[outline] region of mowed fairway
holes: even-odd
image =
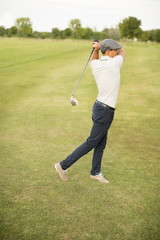
[[[102,184],[90,179],[90,173],[92,157],[92,151],[68,169],[69,182],[61,182],[53,165],[62,160],[88,137],[92,124],[91,116],[92,112],[92,107],[97,95],[97,88],[89,65],[88,66],[75,95],[80,104],[76,107],[72,107],[69,100],[92,49],[90,41],[80,41],[66,40],[62,41],[13,39],[0,39],[0,110],[1,114],[0,125],[1,190],[0,194],[1,220],[1,227],[0,240],[7,240],[160,240],[160,182],[159,171],[160,149],[160,44],[130,43],[122,43],[127,58],[121,71],[121,84],[114,121],[109,131],[107,148],[105,150],[102,165],[102,172],[106,178],[110,180],[110,184]]]

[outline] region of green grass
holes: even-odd
[[[126,59],[121,72],[121,84],[114,121],[109,132],[108,144],[104,154],[102,165],[102,171],[105,177],[110,180],[110,184],[105,185],[90,179],[90,172],[92,156],[92,152],[86,155],[68,170],[69,182],[61,182],[54,168],[54,164],[62,160],[88,137],[92,124],[91,118],[92,106],[97,96],[97,88],[90,68],[88,65],[75,96],[79,102],[78,107],[72,107],[69,100],[91,51],[91,41],[77,41],[67,40],[63,41],[12,39],[0,39],[0,105],[1,117],[0,122],[1,174],[1,191],[0,195],[1,201],[1,227],[0,240],[7,240],[103,240],[159,240],[160,232],[159,164],[160,148],[160,91],[159,87],[160,77],[159,71],[160,67],[160,44],[129,43],[122,43],[126,53]]]

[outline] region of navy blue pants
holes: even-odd
[[[93,105],[92,115],[93,125],[90,135],[85,142],[72,152],[64,161],[60,162],[62,169],[65,170],[68,168],[83,156],[89,152],[93,149],[94,149],[93,157],[92,162],[92,166],[91,175],[95,175],[100,173],[101,169],[101,164],[103,153],[104,150],[107,142],[107,137],[108,131],[110,127],[114,117],[114,110],[105,107],[101,105],[97,102]]]

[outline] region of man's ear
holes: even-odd
[[[110,56],[110,52],[112,51],[108,50],[107,53],[108,56]]]
[[[110,51],[108,50],[104,53],[108,55],[110,54]]]

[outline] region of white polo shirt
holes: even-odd
[[[111,107],[115,108],[116,103],[118,95],[120,84],[120,68],[122,67],[123,63],[123,56],[119,55],[112,58],[111,58],[107,56],[102,56],[101,59],[96,59],[91,61],[90,65],[97,84],[98,89],[98,93],[97,100],[110,106]]]

